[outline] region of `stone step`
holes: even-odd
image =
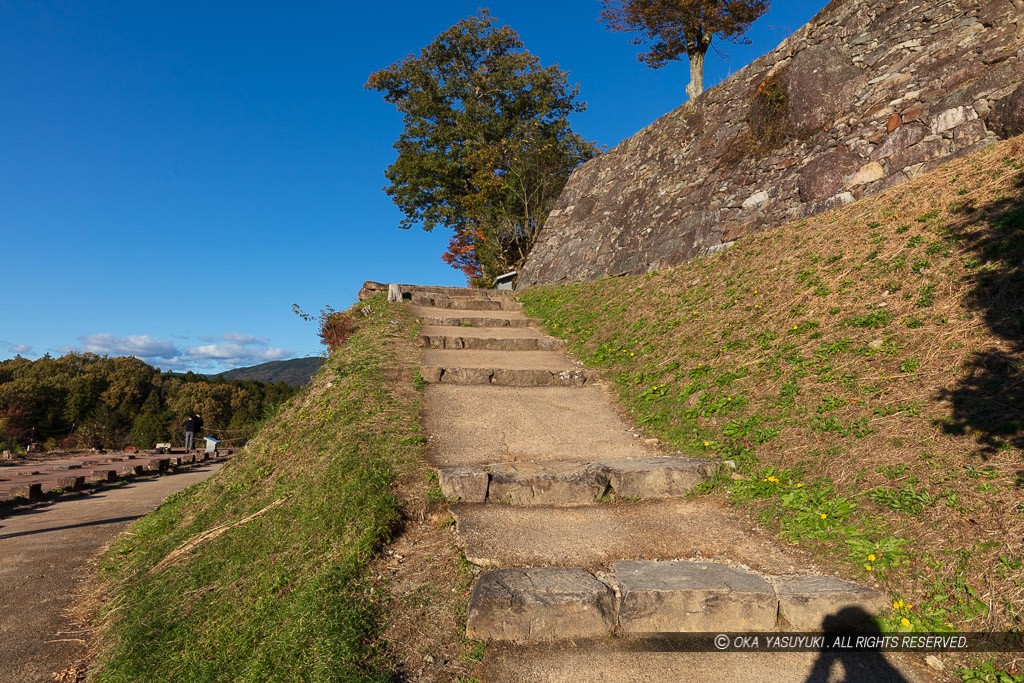
[[[425,389],[422,419],[428,435],[428,457],[437,467],[482,466],[497,462],[538,461],[564,461],[587,462],[593,460],[595,453],[607,454],[617,459],[658,455],[657,451],[634,436],[623,419],[612,407],[609,387],[601,385],[578,387],[523,387],[432,384]]]
[[[696,486],[712,477],[719,465],[710,461],[666,456],[641,458],[604,460],[584,463],[548,461],[493,464],[482,468],[463,467],[439,469],[441,491],[450,499],[469,503],[498,502],[519,505],[571,505],[592,504],[610,494],[634,500],[685,496]]]
[[[526,318],[506,318],[484,317],[478,315],[470,316],[439,316],[431,314],[429,309],[422,309],[417,314],[424,326],[464,327],[468,328],[489,327],[500,327],[521,328],[534,327],[534,322]],[[509,314],[514,314],[513,310],[500,313]]]
[[[492,334],[475,334],[461,333],[461,330],[468,330],[472,328],[447,328],[435,327],[430,330],[451,330],[451,333],[421,334],[417,340],[419,345],[425,348],[445,350],[530,351],[557,351],[563,348],[562,342],[553,338],[540,336],[502,336],[499,331],[492,328],[488,331]],[[506,328],[508,332],[520,330],[534,332],[533,328]]]
[[[513,300],[504,297],[496,298],[454,297],[434,295],[420,295],[414,294],[411,299],[411,303],[415,306],[427,308],[463,311],[520,311],[522,306]]]
[[[580,370],[580,366],[561,351],[524,351],[515,353],[499,350],[461,350],[424,348],[423,353],[423,365],[430,367],[489,368],[498,368],[510,370],[536,370],[553,371]]]
[[[467,637],[485,640],[511,641],[517,643],[603,637],[613,631],[630,635],[702,632],[762,632],[790,629],[803,631],[813,629],[864,628],[887,601],[883,594],[833,577],[763,576],[739,567],[710,562],[671,561],[663,562],[626,560],[612,563],[610,571],[593,574],[580,568],[564,567],[498,569],[482,574],[473,585],[468,608]]]
[[[928,668],[919,653],[880,652],[826,653],[818,651],[716,651],[712,643],[700,651],[676,651],[644,638],[628,637],[603,638],[590,640],[519,643],[494,641],[487,647],[487,655],[478,671],[479,680],[506,683],[654,683],[686,681],[698,683],[747,681],[751,683],[797,683],[835,681],[869,681],[873,683],[932,683],[940,678],[937,672]],[[713,635],[706,642],[713,643]]]
[[[454,298],[506,298],[511,299],[512,292],[504,290],[454,287],[400,284],[399,286],[404,296],[427,295],[433,295],[446,296]],[[385,283],[366,281],[360,291],[358,297],[360,301],[379,293],[387,293],[389,285]]]
[[[563,507],[457,504],[449,506],[456,523],[457,538],[469,562],[486,567],[549,566],[606,566],[617,560],[641,560],[695,558],[738,563],[766,573],[779,574],[791,573],[799,566],[813,571],[813,557],[765,538],[752,520],[730,507],[704,499],[663,498],[645,501]]]
[[[422,366],[420,371],[422,376],[427,382],[458,385],[478,385],[524,387],[581,387],[598,382],[601,375],[589,371],[581,370],[557,370],[457,367]]]

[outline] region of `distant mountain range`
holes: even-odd
[[[266,383],[273,383],[282,381],[291,386],[301,386],[309,383],[312,377],[319,369],[325,360],[320,357],[308,357],[281,361],[274,361],[247,367],[233,369],[219,374],[226,379],[241,380],[250,379]]]

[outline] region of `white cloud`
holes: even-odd
[[[263,338],[258,338],[251,335],[236,333],[227,333],[222,336],[222,338],[227,341],[232,342],[246,346],[255,345],[265,347],[269,346],[269,339]]]
[[[117,337],[109,332],[91,335],[83,335],[78,338],[82,345],[82,351],[104,355],[129,355],[138,357],[144,360],[151,359],[164,359],[168,360],[177,358],[181,353],[171,341],[152,338],[147,335],[132,335],[125,337]]]
[[[219,336],[207,336],[199,337],[200,341],[206,342],[212,344],[217,342],[224,341],[244,346],[255,346],[268,347],[270,342],[268,338],[261,338],[250,335],[239,333],[226,333]]]
[[[135,356],[165,371],[183,372],[190,370],[198,372],[216,373],[231,368],[290,358],[295,355],[292,351],[271,346],[268,339],[240,333],[229,333],[214,337],[200,337],[200,341],[207,341],[211,343],[183,349],[178,347],[173,342],[144,335],[134,335],[119,337],[109,333],[79,336],[80,347],[65,346],[60,349],[60,353],[77,352],[87,352],[110,356],[127,355]]]
[[[198,360],[216,360],[226,364],[251,364],[283,359],[292,355],[290,351],[284,349],[271,347],[265,348],[251,348],[237,343],[228,343],[212,344],[189,348],[186,353],[191,357]]]
[[[33,354],[33,347],[26,345],[12,343],[0,340],[0,346],[6,349],[9,353],[17,355]]]

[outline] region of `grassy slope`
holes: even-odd
[[[520,300],[586,364],[604,368],[618,382],[624,403],[649,431],[690,454],[734,460],[744,480],[725,478],[705,492],[747,507],[787,539],[808,546],[848,577],[877,582],[891,591],[896,607],[887,617],[891,628],[997,630],[1024,627],[1022,452],[1024,441],[1024,171],[1023,141],[1017,138],[956,162],[883,194],[837,211],[744,239],[732,250],[661,273],[525,291]]]
[[[400,515],[395,485],[399,470],[418,466],[424,439],[417,421],[418,399],[412,378],[420,355],[412,342],[416,322],[405,307],[387,305],[380,297],[370,303],[374,310],[343,350],[332,355],[307,392],[292,400],[219,475],[172,498],[114,543],[102,560],[101,576],[108,594],[93,674],[101,681],[182,680],[387,680],[388,656],[378,641],[384,598],[366,598],[367,566],[394,531]],[[168,562],[168,555],[204,533],[242,520],[277,502],[278,506],[197,545]]]

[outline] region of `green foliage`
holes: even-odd
[[[703,60],[715,34],[726,40],[743,44],[749,42],[742,37],[756,19],[767,11],[769,4],[767,0],[737,0],[729,2],[692,0],[602,0],[601,19],[612,31],[638,32],[635,44],[651,43],[650,51],[639,55],[638,59],[654,69],[685,54],[690,57],[691,82],[686,91],[692,100],[703,92]]]
[[[986,661],[975,667],[970,668],[966,667],[960,668],[957,673],[962,681],[966,683],[1024,683],[1024,674],[1011,673],[997,667],[990,662]]]
[[[923,508],[933,505],[939,500],[924,489],[919,490],[911,485],[898,489],[890,489],[881,487],[867,491],[868,497],[878,505],[913,516],[919,515]]]
[[[855,316],[848,318],[845,322],[846,325],[856,328],[883,328],[889,325],[893,318],[892,314],[884,310],[879,310],[862,316]]]
[[[244,681],[388,681],[390,665],[379,638],[385,616],[381,591],[375,591],[367,566],[388,539],[400,517],[395,492],[396,471],[422,456],[423,435],[417,419],[417,396],[406,377],[416,350],[408,343],[393,354],[384,345],[409,339],[414,320],[406,307],[379,302],[343,354],[334,354],[323,367],[320,380],[299,400],[292,401],[217,476],[176,495],[118,539],[100,561],[101,577],[111,598],[101,616],[105,634],[94,671],[96,681],[219,680]],[[191,548],[171,561],[173,550]],[[205,539],[209,531],[223,532]]]
[[[441,33],[421,51],[369,76],[366,87],[380,92],[403,113],[404,130],[394,145],[399,157],[385,172],[390,184],[384,189],[405,215],[399,227],[419,225],[429,231],[439,226],[454,232],[445,260],[471,277],[490,279],[521,264],[573,168],[597,154],[597,148],[570,129],[568,116],[586,108],[557,66],[543,67],[510,27],[497,27],[486,9]]]
[[[294,395],[299,389],[281,383],[266,384],[251,380],[228,380],[189,373],[183,374],[165,373],[133,357],[104,357],[87,353],[70,353],[58,358],[46,356],[34,361],[18,358],[0,362],[0,444],[11,449],[23,447],[31,440],[52,440],[68,447],[95,447],[119,448],[129,444],[145,448],[160,442],[182,439],[176,424],[196,410],[203,415],[206,433],[236,438],[243,443],[264,410]]]

